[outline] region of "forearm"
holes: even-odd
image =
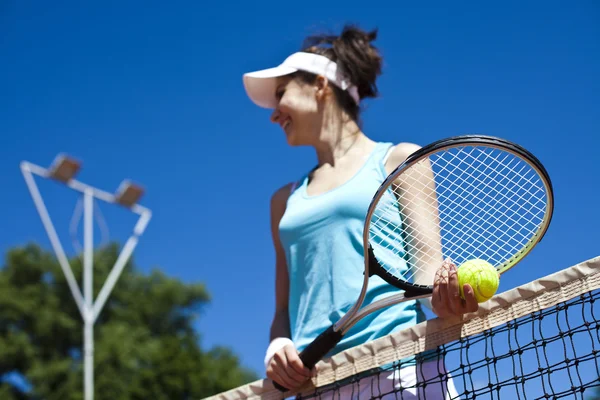
[[[399,199],[406,228],[406,240],[407,250],[410,254],[413,283],[424,285],[433,285],[436,272],[443,262],[443,256],[439,223],[439,211],[435,186],[432,171],[428,162],[425,161],[413,167],[413,174],[406,174],[398,183],[402,195]],[[421,304],[433,311],[431,297],[420,299]]]
[[[276,312],[271,325],[270,334],[270,342],[276,338],[281,337],[289,338],[291,335],[289,324],[289,315],[287,310],[283,309]]]
[[[439,209],[433,176],[431,169],[428,162],[423,162],[413,167],[412,173],[408,173],[398,182],[402,195],[399,200],[406,228],[406,242],[414,270],[414,283],[428,285],[433,285],[435,271],[440,267],[443,260],[439,221]]]
[[[276,312],[271,327],[269,344],[266,351],[264,362],[266,368],[267,368],[274,354],[281,349],[286,346],[293,343],[290,338],[289,317],[287,310],[283,309]]]

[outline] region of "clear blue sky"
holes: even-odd
[[[411,141],[422,145],[449,135],[478,132],[512,139],[534,152],[548,168],[556,190],[556,214],[546,238],[523,263],[502,278],[501,290],[509,289],[600,254],[598,235],[600,186],[598,155],[600,140],[600,9],[598,1],[462,2],[394,2],[376,9],[373,3],[334,0],[326,2],[105,2],[97,3],[72,1],[44,2],[5,0],[0,3],[0,222],[0,251],[34,240],[51,248],[20,173],[19,162],[24,159],[47,166],[58,152],[70,153],[85,162],[79,179],[107,190],[114,190],[126,176],[142,183],[148,191],[142,202],[155,213],[134,257],[144,272],[155,266],[187,282],[204,282],[213,299],[197,322],[204,348],[219,344],[232,347],[244,364],[260,372],[274,303],[274,260],[269,228],[269,198],[275,189],[311,168],[316,160],[310,148],[288,148],[281,130],[268,122],[269,111],[256,108],[245,96],[241,76],[246,71],[275,65],[297,49],[305,35],[326,29],[337,33],[344,22],[355,22],[366,28],[379,27],[378,45],[385,57],[384,73],[380,80],[381,98],[370,102],[364,117],[366,134],[380,141]],[[66,249],[72,253],[67,227],[77,198],[56,184],[40,183]],[[122,211],[102,207],[114,239],[124,239],[135,220]]]

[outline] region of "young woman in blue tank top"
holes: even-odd
[[[276,308],[270,331],[270,343],[265,358],[266,376],[290,388],[298,388],[312,375],[298,357],[299,352],[325,329],[342,317],[355,302],[361,289],[364,266],[362,240],[362,230],[369,203],[375,191],[389,173],[420,146],[409,143],[382,143],[373,141],[362,131],[359,116],[361,100],[378,94],[376,79],[381,71],[382,57],[371,43],[376,37],[376,31],[368,33],[353,26],[346,26],[339,37],[321,36],[307,38],[301,52],[293,54],[277,67],[245,74],[244,83],[247,94],[258,106],[274,109],[270,120],[282,127],[290,146],[312,146],[316,151],[318,165],[301,178],[283,186],[274,193],[271,200],[271,226],[276,258]],[[386,308],[365,318],[355,325],[329,355],[416,324],[425,318],[418,301],[410,301]],[[437,272],[434,293],[428,306],[440,318],[477,311],[478,306],[471,287],[465,286],[465,300],[460,299],[455,265],[446,261]],[[367,303],[396,290],[383,282],[379,285],[370,287]],[[414,376],[404,373],[402,379],[410,381]],[[427,398],[445,398],[434,394],[427,393]],[[439,373],[436,365],[432,373]]]

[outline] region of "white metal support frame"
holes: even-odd
[[[79,168],[79,163],[73,159],[60,155],[55,161],[52,168],[46,169],[23,160],[20,166],[26,183],[57,258],[64,274],[71,292],[81,314],[84,324],[84,400],[94,400],[94,325],[103,307],[126,264],[138,243],[140,237],[147,227],[152,215],[149,209],[137,204],[142,192],[140,188],[127,181],[122,183],[115,195],[98,189],[73,179]],[[84,235],[83,296],[73,274],[72,270],[34,178],[34,175],[58,181],[83,195]],[[122,205],[140,216],[131,235],[125,244],[100,291],[96,300],[93,299],[93,221],[94,199],[98,199],[109,203]]]

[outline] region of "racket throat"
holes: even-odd
[[[372,246],[369,244],[367,252],[368,256],[368,264],[367,262],[368,267],[366,271],[369,277],[373,276],[375,274],[374,269],[378,266],[380,267],[379,263],[376,258],[373,252]]]
[[[404,291],[404,298],[409,299],[415,297],[421,297],[431,295],[433,291],[433,286],[419,285],[410,283],[399,278],[390,273],[383,268],[375,256],[372,248],[369,244],[368,251],[368,278],[372,277],[373,275],[377,275],[387,283],[399,289]]]

